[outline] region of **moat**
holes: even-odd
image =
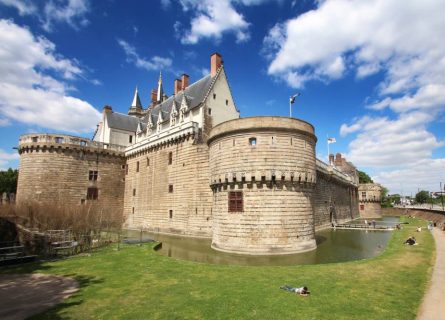
[[[370,258],[381,254],[385,248],[393,232],[388,231],[335,230],[330,228],[316,232],[317,249],[312,251],[298,254],[271,256],[255,256],[232,254],[220,252],[211,249],[211,239],[200,239],[169,235],[147,233],[143,232],[142,239],[150,238],[162,243],[157,253],[176,259],[212,264],[231,265],[270,266],[280,266],[342,262]],[[376,220],[378,224],[388,225],[389,224],[395,224],[399,221],[399,217],[385,217]],[[136,231],[128,231],[127,236],[133,239],[140,239],[140,232]]]

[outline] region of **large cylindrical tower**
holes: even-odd
[[[213,191],[213,230],[212,247],[217,250],[245,254],[287,254],[308,251],[316,248],[314,229],[313,206],[312,198],[316,181],[316,164],[315,151],[316,139],[313,126],[306,122],[296,119],[284,117],[253,117],[227,121],[213,128],[209,140],[210,184]]]

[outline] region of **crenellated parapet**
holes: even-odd
[[[125,148],[122,146],[103,143],[84,138],[69,135],[53,134],[30,134],[22,135],[19,139],[19,143],[18,150],[20,154],[31,152],[43,152],[57,150],[68,150],[95,153],[106,154],[114,156],[123,157]]]

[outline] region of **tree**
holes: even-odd
[[[429,191],[422,190],[416,194],[415,198],[417,203],[421,203],[422,204],[426,202],[429,198]]]
[[[9,193],[16,193],[17,185],[18,174],[18,170],[9,168],[7,171],[0,171],[0,194],[3,194],[4,192]]]
[[[374,183],[372,179],[369,176],[369,175],[364,172],[359,170],[358,172],[359,178],[359,183]]]

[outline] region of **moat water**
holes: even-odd
[[[176,259],[212,264],[233,265],[266,266],[283,266],[309,264],[316,264],[340,262],[370,258],[381,254],[385,248],[392,235],[392,231],[336,230],[330,228],[316,232],[316,236],[317,248],[313,251],[297,254],[273,256],[251,256],[219,252],[211,248],[211,239],[198,239],[194,238],[143,232],[142,239],[146,239],[150,238],[162,243],[162,246],[156,251],[160,254]],[[376,219],[377,225],[394,225],[399,221],[399,217],[385,217],[381,219]],[[140,232],[136,231],[128,231],[127,237],[135,240],[140,238]],[[363,220],[353,220],[357,223],[363,223]]]

